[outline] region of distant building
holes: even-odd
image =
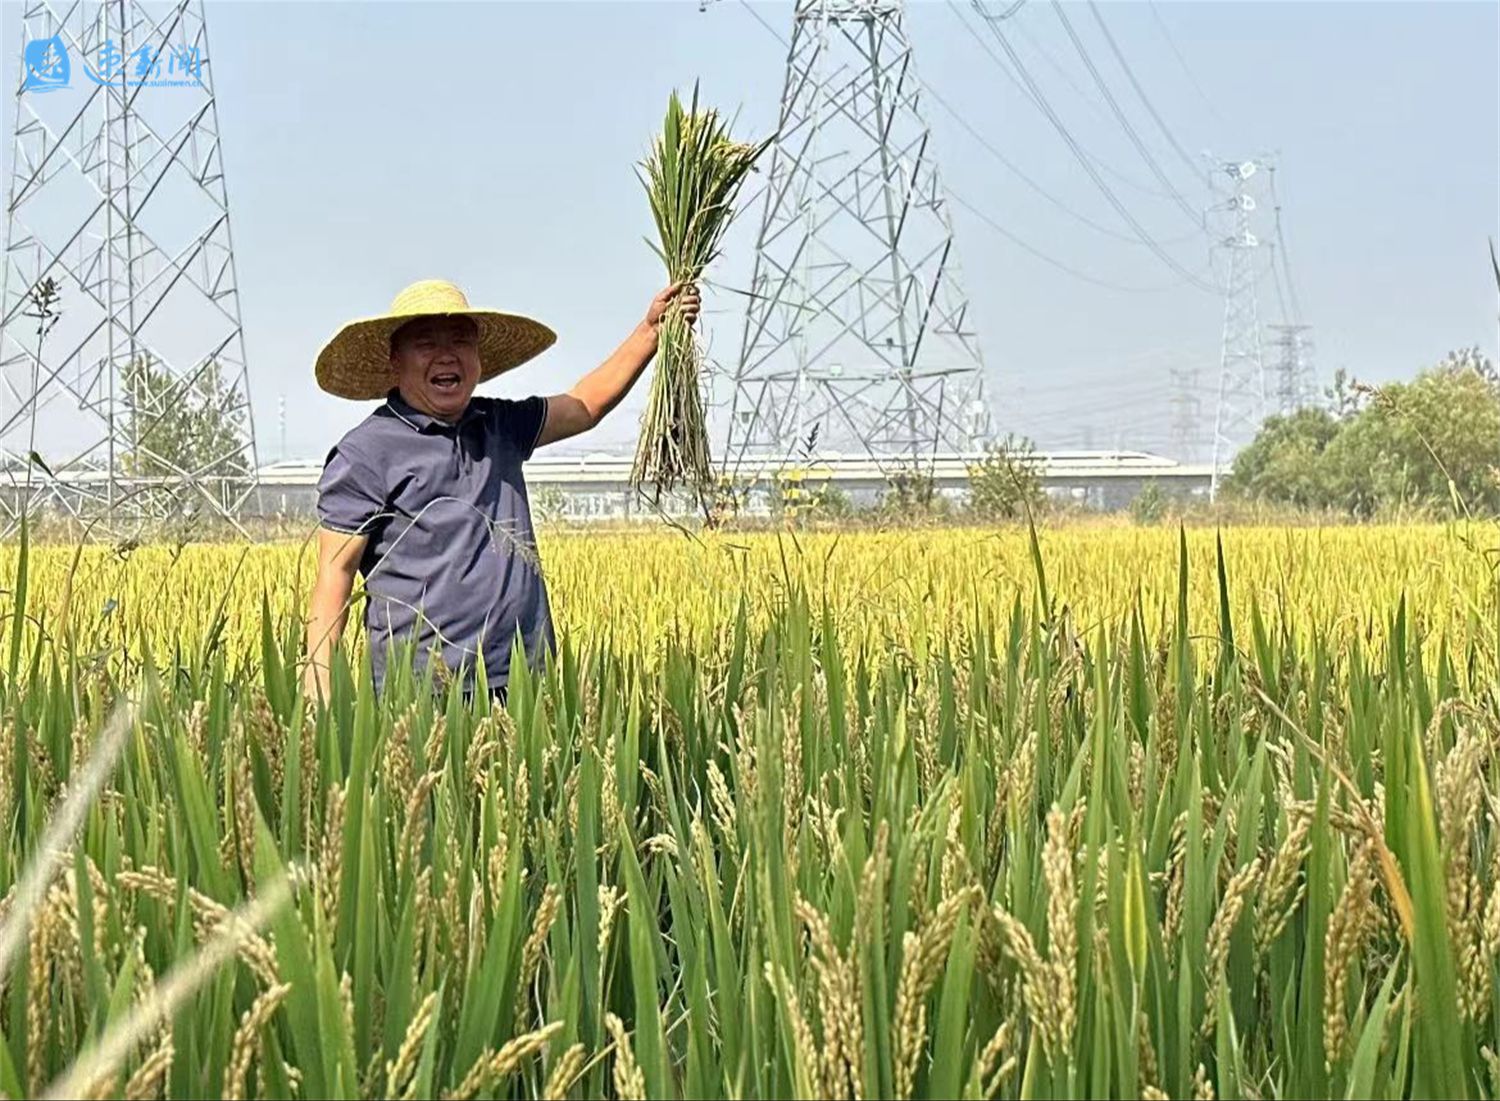
[[[1148,481],[1154,482],[1169,496],[1207,498],[1212,470],[1210,464],[1184,464],[1146,452],[1082,450],[1038,453],[1035,457],[1045,492],[1052,498],[1073,501],[1087,508],[1108,511],[1126,508]],[[533,508],[571,519],[613,519],[652,515],[655,509],[639,500],[629,487],[632,457],[595,453],[575,456],[542,454],[523,465]],[[783,485],[790,470],[803,486],[835,486],[857,505],[873,504],[889,486],[888,472],[868,456],[825,454],[792,463],[780,459],[743,462],[735,480],[748,489],[745,506],[753,514],[769,514],[780,472]],[[314,517],[321,463],[292,460],[259,468],[262,506],[269,514]],[[969,466],[984,457],[977,453],[935,455],[929,470],[938,493],[960,502],[968,496]],[[662,511],[679,514],[691,511],[684,499],[668,504],[664,498]]]

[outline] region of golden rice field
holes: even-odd
[[[675,531],[545,532],[539,541],[557,626],[579,640],[607,632],[621,650],[652,656],[672,637],[696,649],[723,642],[743,594],[753,622],[762,624],[792,581],[831,610],[843,641],[897,646],[912,652],[971,628],[975,615],[1008,616],[1016,599],[1029,603],[1036,578],[1025,528],[837,533],[683,535]],[[1446,632],[1456,640],[1493,621],[1496,567],[1500,565],[1500,537],[1494,524],[1416,526],[1234,529],[1224,545],[1232,612],[1238,620],[1256,600],[1265,616],[1291,628],[1321,627],[1340,636],[1377,631],[1405,592],[1409,617],[1422,636]],[[224,614],[223,646],[234,659],[259,654],[263,597],[278,620],[303,612],[316,563],[312,543],[144,546],[120,555],[108,546],[89,546],[74,565],[76,547],[34,547],[32,565],[34,598],[55,617],[66,605],[75,640],[139,654],[142,638],[149,638],[159,658],[202,639],[215,612]],[[1137,593],[1153,630],[1169,624],[1176,599],[1179,536],[1173,527],[1076,526],[1038,533],[1048,581],[1080,629],[1120,627]],[[1213,530],[1188,530],[1188,611],[1191,630],[1213,631],[1219,619]],[[0,579],[14,574],[16,547],[0,546]]]
[[[560,660],[535,675],[518,668],[503,708],[433,693],[398,675],[379,699],[340,657],[327,707],[301,697],[299,617],[312,576],[308,546],[0,547],[0,1094],[168,1097],[1491,1097],[1500,1091],[1500,526],[1423,527],[1236,528],[1214,531],[1096,525],[1026,529],[703,535],[543,531],[541,550],[559,630]]]

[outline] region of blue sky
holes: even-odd
[[[665,278],[644,242],[650,214],[634,172],[673,88],[701,80],[704,97],[738,116],[746,135],[774,129],[786,49],[738,0],[583,3],[253,3],[209,2],[207,16],[261,461],[283,458],[276,403],[286,398],[286,454],[315,460],[370,408],[321,394],[311,376],[317,350],[345,319],[382,312],[401,286],[424,277],[452,278],[477,302],[533,315],[560,332],[555,348],[483,391],[515,395],[563,391],[626,337]],[[1474,344],[1500,356],[1484,239],[1500,226],[1497,133],[1500,9],[1495,3],[1117,1],[1099,7],[1132,70],[1185,150],[1238,158],[1274,151],[1289,254],[1322,383],[1340,366],[1371,382],[1411,376],[1452,348]],[[1091,285],[1017,247],[986,223],[993,220],[1060,264],[1111,283],[1159,288],[1176,277],[1141,246],[1093,231],[1026,186],[973,136],[977,132],[1059,202],[1116,232],[1128,232],[1037,109],[1021,97],[968,30],[979,22],[968,1],[916,0],[906,14],[919,76],[946,105],[926,101],[934,151],[952,196],[957,249],[998,426],[1028,433],[1043,447],[1116,446],[1169,449],[1171,368],[1197,368],[1203,415],[1212,417],[1223,302],[1188,286],[1139,294]],[[1016,48],[1078,140],[1122,177],[1117,193],[1153,234],[1167,240],[1192,231],[1175,205],[1141,190],[1151,174],[1092,88],[1049,2],[1032,0],[1005,24]],[[1083,3],[1065,7],[1135,127],[1179,188],[1194,182],[1142,108]],[[635,438],[647,378],[596,431],[559,449],[625,451]],[[739,337],[740,299],[710,291],[701,324],[722,356]],[[749,283],[752,212],[731,237],[714,278],[731,287]],[[16,87],[20,4],[4,3],[4,81]],[[782,36],[790,33],[791,0],[753,7]],[[1204,249],[1190,241],[1170,251],[1197,267]],[[1261,287],[1263,311],[1275,314],[1270,282]],[[13,128],[14,98],[3,108],[6,133]]]

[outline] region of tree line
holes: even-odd
[[[1341,511],[1363,519],[1389,510],[1409,508],[1500,516],[1500,372],[1476,347],[1452,353],[1408,382],[1394,382],[1375,387],[1351,380],[1343,370],[1337,373],[1326,404],[1267,418],[1252,442],[1237,454],[1222,487],[1226,495],[1314,509]]]

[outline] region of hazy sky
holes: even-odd
[[[786,48],[740,1],[554,3],[209,3],[207,17],[261,462],[283,458],[276,399],[284,395],[286,453],[313,460],[372,407],[323,395],[311,374],[317,350],[345,319],[382,312],[402,285],[429,276],[456,280],[475,302],[535,315],[561,334],[553,349],[484,391],[512,395],[564,390],[626,337],[665,278],[645,243],[650,213],[634,172],[673,88],[701,79],[704,98],[740,116],[744,134],[770,132],[777,117]],[[1293,274],[1323,382],[1340,366],[1371,382],[1410,376],[1453,348],[1475,344],[1497,357],[1496,298],[1484,244],[1500,223],[1497,137],[1500,7],[1493,3],[1117,2],[1099,4],[1123,56],[1184,150],[1237,159],[1273,151]],[[1130,234],[1046,120],[984,51],[969,1],[917,0],[906,7],[919,78],[944,102],[924,101],[944,182],[952,194],[957,249],[998,426],[1030,433],[1042,447],[1113,446],[1170,449],[1170,368],[1197,368],[1202,414],[1212,417],[1224,303],[1191,286],[1143,291],[1100,287],[1054,265],[1123,287],[1164,288],[1179,278]],[[1106,177],[1137,218],[1187,267],[1202,267],[1206,248],[1178,207],[1167,199],[1097,92],[1049,2],[1032,0],[1003,24],[1018,52],[1078,141],[1114,173]],[[1209,201],[1133,92],[1085,3],[1065,8],[1126,114],[1168,175],[1196,203]],[[625,451],[635,436],[645,381],[597,430],[558,449]],[[709,292],[702,324],[722,356],[738,341],[742,299]],[[714,277],[730,287],[748,284],[753,239],[736,232]],[[17,85],[20,4],[3,4],[4,86]],[[779,35],[790,34],[791,1],[753,5]],[[1264,320],[1278,320],[1270,280],[1260,287]],[[983,145],[992,145],[1053,199],[1027,185]],[[1054,264],[1013,243],[987,222],[998,223]],[[4,105],[5,133],[13,131],[14,98]]]

